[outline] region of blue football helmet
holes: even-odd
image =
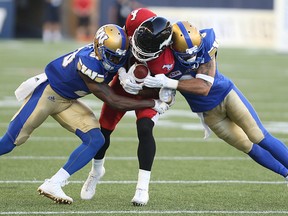
[[[99,28],[95,35],[94,40],[94,48],[96,57],[102,62],[103,66],[107,71],[112,72],[118,71],[119,68],[123,66],[126,62],[128,56],[129,48],[129,41],[127,36],[124,30],[120,26],[113,24],[108,24]]]
[[[187,21],[179,21],[172,25],[173,32],[172,37],[172,46],[171,46],[175,56],[183,66],[188,67],[193,69],[197,69],[199,66],[203,58],[204,52],[203,38],[202,37],[199,31],[191,24]]]

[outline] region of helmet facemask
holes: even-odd
[[[100,46],[99,48],[98,46],[98,51],[101,56],[101,61],[105,70],[113,72],[116,71],[125,64],[126,61],[128,56],[126,50],[117,49],[116,52],[104,46]]]
[[[193,69],[197,69],[202,61],[204,52],[203,51],[203,44],[202,42],[199,48],[197,45],[196,45],[191,48],[186,49],[186,51],[184,52],[178,52],[174,50],[173,49],[174,54],[179,61],[183,66],[188,67]]]

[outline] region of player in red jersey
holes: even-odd
[[[171,72],[174,66],[174,58],[172,52],[169,47],[172,35],[171,23],[164,18],[158,17],[151,10],[144,8],[139,8],[131,12],[127,18],[125,26],[126,32],[132,43],[133,50],[136,60],[141,62],[146,64],[152,74],[165,74]],[[156,151],[156,147],[155,140],[153,136],[153,128],[159,118],[159,114],[152,109],[140,109],[135,111],[137,119],[136,124],[139,143],[137,153],[139,165],[138,181],[135,194],[131,202],[136,206],[142,206],[147,204],[149,197],[148,193],[151,171]],[[91,199],[95,193],[96,185],[105,172],[104,163],[104,159],[105,153],[110,144],[110,136],[113,131],[126,112],[120,112],[110,107],[104,102],[99,120],[101,126],[101,130],[105,138],[105,144],[95,156],[92,162],[92,168],[87,179],[82,188],[81,195],[81,199]],[[112,82],[111,87],[117,94],[141,100],[146,97],[141,95],[142,86],[132,83],[128,77],[126,71],[123,67],[119,72],[119,80],[116,76]],[[135,30],[141,28],[141,24],[147,25],[154,30],[141,32],[146,34],[147,43],[156,42],[152,50],[142,52],[140,47],[135,44],[138,34],[134,34]],[[127,68],[135,62],[135,59],[131,56],[130,63]],[[158,97],[158,90],[155,96]]]

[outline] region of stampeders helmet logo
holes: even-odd
[[[140,9],[135,9],[137,10],[133,10],[131,13],[131,17],[132,16],[131,20],[135,20],[138,12],[139,12]]]

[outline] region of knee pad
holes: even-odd
[[[93,147],[98,150],[104,145],[105,139],[99,128],[94,128],[96,129],[91,129],[91,130],[85,133],[77,129],[76,131],[76,135],[82,140],[83,144],[89,146]]]
[[[113,131],[112,130],[104,129],[106,128],[101,128],[101,131],[105,139],[104,145],[101,148],[94,157],[94,159],[98,160],[103,159],[106,153],[106,150],[109,148],[110,144],[110,136]]]

